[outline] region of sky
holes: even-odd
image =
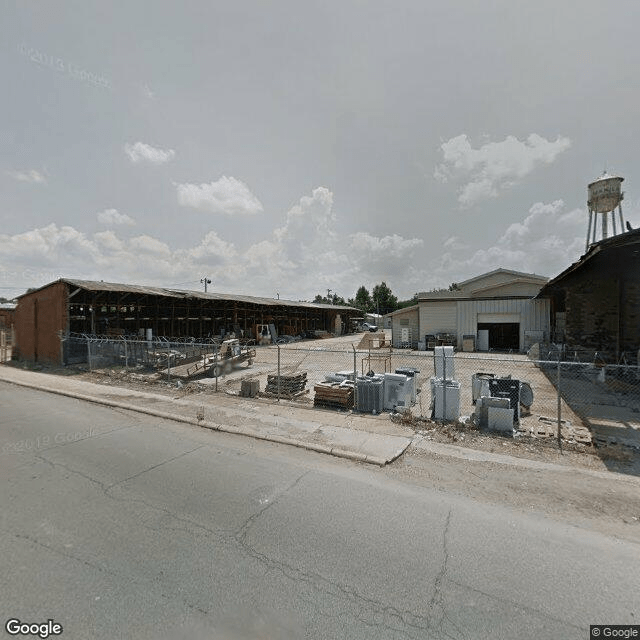
[[[202,290],[204,277],[213,291],[308,301],[329,289],[347,299],[363,284],[369,289],[384,280],[401,300],[502,267],[554,277],[584,253],[587,228],[587,184],[606,171],[624,177],[623,218],[640,227],[640,171],[638,106],[640,102],[640,2],[538,1],[322,0],[257,0],[111,3],[102,1],[37,2],[8,0],[0,10],[0,75],[4,89],[0,110],[0,296],[9,298],[62,277]]]

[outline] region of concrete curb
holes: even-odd
[[[250,432],[232,425],[225,425],[192,418],[186,416],[134,405],[127,403],[49,387],[23,381],[9,380],[0,376],[0,381],[36,390],[64,396],[110,407],[132,411],[160,418],[184,423],[217,431],[293,446],[358,462],[363,462],[383,466],[397,458],[408,447],[410,443],[389,460],[375,456],[370,456],[338,447],[306,442],[283,436]]]

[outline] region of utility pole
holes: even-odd
[[[204,291],[206,294],[207,290],[207,286],[209,283],[210,285],[212,281],[205,276],[199,281],[204,284]]]

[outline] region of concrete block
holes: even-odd
[[[260,389],[260,384],[259,380],[242,380],[241,382],[240,397],[257,397]]]

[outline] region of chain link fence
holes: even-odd
[[[599,357],[584,362],[567,359],[568,354],[558,349],[541,350],[542,359],[518,354],[447,352],[425,352],[385,348],[360,350],[353,345],[323,346],[323,340],[264,346],[241,345],[238,340],[197,342],[160,339],[148,340],[80,335],[65,338],[65,353],[70,361],[85,362],[90,370],[107,368],[140,372],[161,382],[182,383],[197,381],[208,389],[244,397],[261,397],[341,411],[358,411],[375,414],[385,411],[399,411],[419,419],[446,422],[461,422],[475,428],[548,439],[583,445],[615,443],[640,449],[640,368],[638,364],[607,364]]]

